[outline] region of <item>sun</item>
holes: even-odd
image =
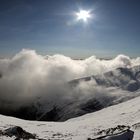
[[[91,14],[90,11],[84,10],[80,10],[80,11],[76,13],[77,19],[77,20],[81,20],[85,22],[87,22],[88,19],[91,18]]]

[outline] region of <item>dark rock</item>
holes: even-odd
[[[91,139],[93,138],[89,138],[86,140],[133,140],[134,132],[132,130],[126,129],[128,130],[125,130],[121,132],[119,132],[115,134],[113,134],[102,136],[95,138]]]
[[[20,127],[19,126],[15,126],[10,128],[9,128],[4,131],[3,134],[9,136],[10,137],[15,136],[17,140],[21,138],[26,139],[35,139],[36,137],[36,135],[34,134],[30,134],[32,133],[27,132]]]

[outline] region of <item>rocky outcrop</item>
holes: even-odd
[[[93,139],[89,138],[86,140],[133,140],[134,132],[132,130],[126,129],[128,130],[125,130],[121,132],[115,134],[102,136],[98,137]]]
[[[9,128],[2,132],[2,134],[7,136],[10,137],[14,137],[12,136],[16,137],[17,140],[20,139],[36,139],[36,135],[34,134],[32,134],[24,130],[20,127],[19,126],[16,126]]]

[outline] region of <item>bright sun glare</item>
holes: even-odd
[[[88,19],[92,17],[91,16],[90,11],[84,10],[80,10],[80,11],[76,13],[77,19],[78,20],[83,20],[81,21],[87,22]]]

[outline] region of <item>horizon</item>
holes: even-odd
[[[100,57],[102,56],[97,56],[93,54],[88,56],[82,57],[74,57],[59,53],[52,54],[54,53],[46,54],[40,53],[35,50],[29,49],[21,49],[21,50],[17,52],[14,54],[9,55],[5,56],[0,56],[1,61],[3,59],[11,59],[15,57],[15,56],[23,51],[30,51],[28,52],[33,51],[38,55],[39,55],[43,57],[50,56],[60,55],[61,56],[67,57],[73,60],[84,60],[89,58],[94,57],[97,59],[102,60],[109,60],[117,58],[117,57],[122,55],[130,58],[131,59],[135,59],[140,58],[140,57],[134,56],[136,57],[132,57],[124,54],[119,54],[112,56],[104,56]]]

